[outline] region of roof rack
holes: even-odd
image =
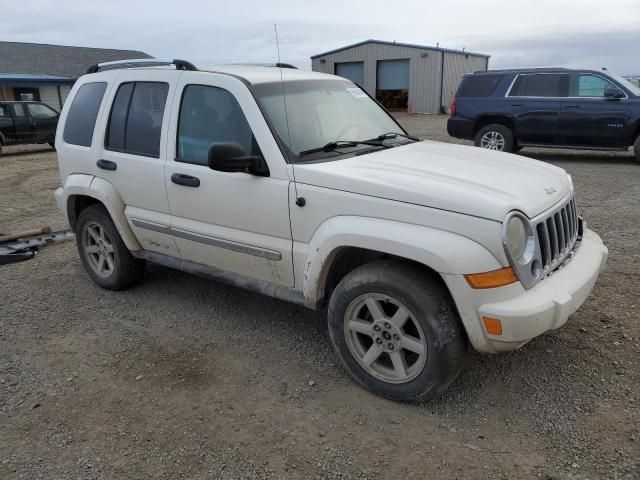
[[[291,64],[287,63],[283,63],[277,62],[279,63],[231,63],[227,65],[238,66],[252,66],[269,67],[284,68],[293,69],[297,69],[297,67]]]
[[[134,59],[114,61],[106,62],[92,65],[86,70],[86,74],[96,73],[105,69],[132,68],[139,66],[161,66],[174,65],[177,70],[181,70],[198,71],[197,67],[191,63],[185,60],[176,59],[172,60],[162,60],[151,58],[147,58],[145,59]]]

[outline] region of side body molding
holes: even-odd
[[[60,208],[64,210],[67,215],[70,224],[75,226],[74,204],[76,196],[86,196],[94,198],[104,204],[108,211],[119,233],[128,249],[134,251],[141,250],[142,248],[130,227],[124,214],[125,204],[113,185],[109,182],[105,180],[91,175],[77,174],[72,174],[67,177],[63,189],[61,188],[56,191],[56,197]]]
[[[345,216],[338,216],[325,221],[315,232],[308,246],[303,267],[303,292],[308,304],[315,305],[323,300],[326,279],[332,262],[342,247],[355,247],[377,251],[419,262],[442,274],[462,274],[495,270],[503,266],[485,247],[470,239],[461,235],[429,227],[367,217]]]

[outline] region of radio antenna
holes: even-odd
[[[291,138],[286,98],[284,81],[283,76],[283,71],[280,54],[277,24],[274,23],[274,29],[277,52],[277,65],[280,71],[282,94],[286,125],[287,127],[287,134],[288,150],[291,154],[291,158],[289,158],[289,162],[291,165],[296,200],[296,204],[301,207],[305,205],[306,202],[304,198],[298,196],[296,179],[295,174],[295,168],[293,158],[293,153],[291,143]]]

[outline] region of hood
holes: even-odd
[[[543,212],[565,197],[572,187],[564,169],[516,155],[473,147],[429,141],[423,141],[340,160],[311,164],[296,164],[295,173],[297,182],[462,213],[502,222],[510,210],[520,210],[531,218]]]

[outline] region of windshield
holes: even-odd
[[[281,141],[291,151],[292,161],[308,160],[304,153],[310,150],[319,149],[331,142],[347,141],[352,142],[368,140],[392,132],[404,134],[403,130],[383,109],[356,85],[346,80],[337,79],[319,80],[290,81],[284,83],[284,91],[286,98],[286,117],[283,96],[283,84],[279,82],[253,85],[257,97]],[[344,148],[351,152],[371,148],[371,145],[352,145]],[[338,153],[317,152],[314,159],[348,153],[343,150]]]
[[[611,72],[607,72],[607,74],[616,80],[630,91],[636,96],[640,96],[640,87],[627,79],[617,74]]]

